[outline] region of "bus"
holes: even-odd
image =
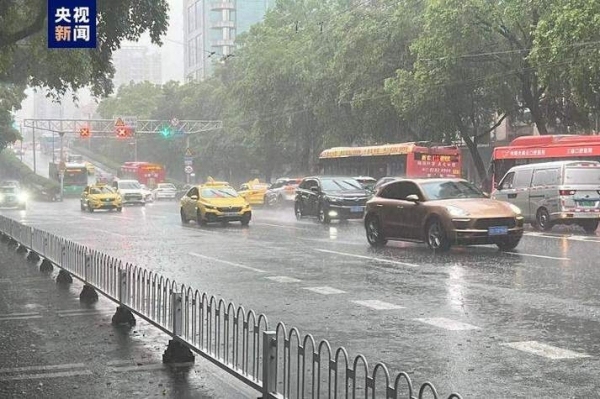
[[[51,133],[43,134],[39,140],[40,144],[40,149],[43,154],[52,155],[54,151],[60,150],[61,146],[60,139],[60,135]]]
[[[411,178],[461,177],[462,162],[460,149],[455,146],[448,146],[434,145],[429,142],[410,142],[404,143],[362,147],[338,147],[324,150],[319,157],[320,174],[335,175],[360,176],[369,176],[377,179],[387,176],[399,176]]]
[[[165,170],[163,165],[146,162],[126,162],[121,166],[118,178],[125,179],[137,180],[140,184],[144,184],[151,189],[156,187],[158,183],[164,182],[165,178]]]
[[[512,166],[525,164],[565,160],[587,160],[600,161],[600,136],[580,135],[544,135],[542,136],[525,136],[514,139],[508,146],[497,147],[493,150],[490,168],[491,176],[491,188],[497,184]]]
[[[88,173],[86,165],[81,163],[65,163],[65,171],[63,179],[63,196],[80,196],[85,188],[88,184]],[[49,178],[60,183],[59,168],[59,164],[57,163],[49,162]]]

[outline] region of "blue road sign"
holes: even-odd
[[[48,48],[97,48],[96,25],[96,0],[48,0]]]

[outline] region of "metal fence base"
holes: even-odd
[[[69,273],[64,270],[60,270],[58,275],[56,279],[56,283],[64,285],[71,284],[73,281],[72,277]]]
[[[41,264],[40,267],[40,271],[43,272],[52,272],[54,267],[52,263],[48,259],[44,259]]]
[[[90,304],[94,303],[98,301],[98,295],[95,289],[91,286],[86,284],[83,288],[81,293],[80,294],[80,301],[85,303]]]
[[[27,247],[23,245],[19,245],[16,251],[19,254],[26,254],[28,252],[28,248]]]
[[[34,251],[30,251],[27,257],[27,260],[32,262],[36,263],[40,260],[40,256],[35,252]]]
[[[118,306],[116,312],[112,318],[112,325],[117,326],[122,326],[131,328],[136,325],[136,320],[133,314],[130,310],[122,306]]]
[[[167,348],[163,354],[163,363],[193,363],[195,358],[192,352],[188,347],[177,340],[173,339],[170,340]]]

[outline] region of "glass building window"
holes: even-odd
[[[194,7],[193,5],[188,7],[187,14],[188,29],[188,33],[193,31],[195,28],[195,20]]]
[[[188,41],[188,64],[190,67],[196,64],[196,54],[195,47],[194,43],[195,39],[192,39]]]
[[[200,1],[195,2],[194,6],[195,16],[195,29],[201,29],[203,24],[203,13],[202,9],[203,7],[202,0],[198,0]]]

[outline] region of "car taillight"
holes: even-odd
[[[559,195],[564,196],[574,195],[576,192],[576,190],[559,190]]]

